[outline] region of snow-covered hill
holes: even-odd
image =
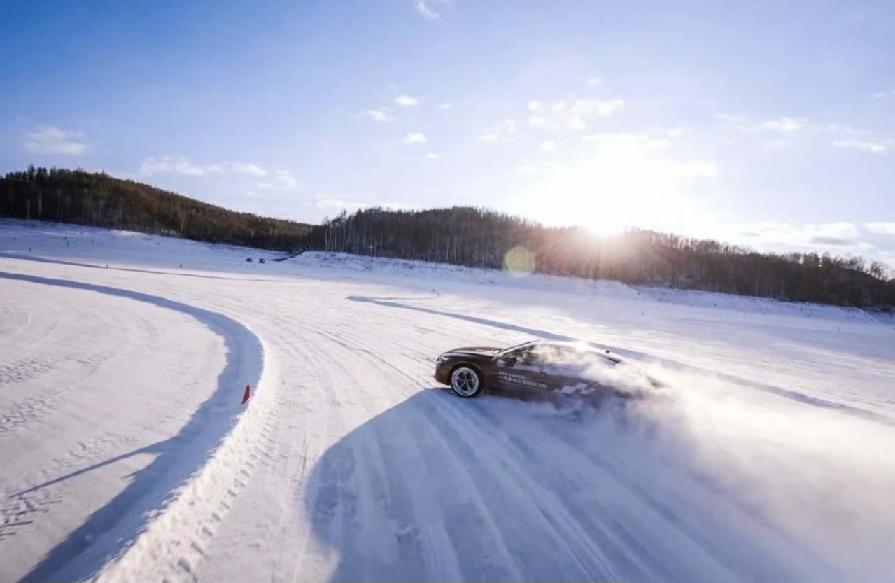
[[[289,258],[268,252],[66,225],[0,220],[0,547],[0,579],[208,580],[637,580],[890,580],[895,568],[895,455],[895,327],[862,311],[545,276],[522,276],[442,265],[315,253]],[[581,340],[614,349],[662,379],[671,390],[661,398],[595,410],[573,400],[523,400],[497,395],[462,401],[437,388],[431,376],[436,355],[459,345],[507,345],[534,337]],[[246,384],[254,390],[247,407],[239,404]]]

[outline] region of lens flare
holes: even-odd
[[[504,258],[504,268],[511,273],[523,275],[532,273],[535,268],[535,258],[533,253],[523,246],[516,246],[511,249],[506,254]]]

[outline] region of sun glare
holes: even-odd
[[[581,226],[598,235],[612,235],[631,227],[674,230],[688,221],[688,216],[693,210],[693,199],[686,195],[686,188],[692,179],[713,176],[716,171],[714,165],[705,161],[682,161],[669,159],[657,154],[647,147],[619,147],[617,143],[613,148],[605,147],[586,156],[564,161],[553,161],[537,169],[526,198],[534,209],[532,216],[538,216],[545,224]]]

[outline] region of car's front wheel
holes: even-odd
[[[474,397],[480,394],[483,388],[483,384],[481,374],[475,369],[468,366],[462,365],[457,367],[452,371],[450,379],[450,385],[453,392],[460,397],[469,398]]]

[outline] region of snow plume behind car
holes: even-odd
[[[554,371],[568,378],[580,379],[580,382],[571,383],[562,387],[559,392],[564,395],[573,396],[601,396],[609,393],[618,397],[631,398],[652,396],[661,393],[662,384],[659,379],[649,374],[642,366],[621,358],[608,350],[599,350],[585,344],[545,344],[538,347],[542,359],[547,362],[552,362]]]
[[[657,396],[650,398],[600,400],[600,407],[588,407],[587,393],[569,387],[562,399],[552,401],[551,416],[565,419],[584,449],[594,452],[598,447],[627,454],[613,456],[613,460],[628,460],[620,473],[641,477],[643,487],[685,507],[698,495],[701,506],[737,516],[737,520],[771,551],[798,561],[808,571],[826,563],[832,571],[818,574],[819,580],[830,580],[832,572],[848,573],[856,580],[888,580],[892,574],[884,571],[895,548],[891,535],[895,517],[895,458],[891,454],[891,444],[895,442],[895,429],[889,424],[824,406],[804,407],[804,402],[770,394],[762,395],[735,382],[712,374],[683,371],[656,365],[625,366],[625,361],[618,364],[590,363],[585,370],[588,377],[632,394]],[[721,547],[736,548],[736,540],[719,542]]]

